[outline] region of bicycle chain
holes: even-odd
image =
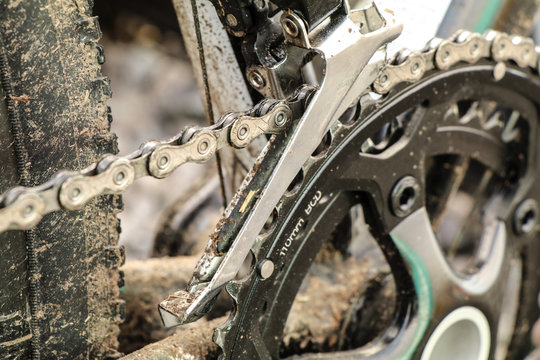
[[[123,192],[137,179],[147,176],[163,178],[182,165],[188,162],[201,163],[207,161],[219,150],[227,146],[238,148],[244,148],[258,136],[275,134],[288,127],[293,118],[298,118],[302,113],[303,101],[314,89],[310,87],[301,87],[290,99],[281,101],[265,99],[248,111],[241,113],[229,113],[224,115],[212,126],[200,128],[188,127],[169,140],[161,141],[148,141],[142,144],[138,150],[126,156],[107,155],[99,161],[80,171],[61,171],[44,184],[36,187],[15,187],[0,196],[0,233],[9,230],[26,230],[38,224],[44,215],[56,210],[79,210],[94,197],[106,194],[118,194]]]
[[[163,178],[182,165],[188,162],[200,163],[207,161],[219,150],[227,146],[243,148],[260,135],[278,133],[286,129],[292,120],[300,117],[309,95],[314,91],[313,87],[303,86],[288,100],[263,100],[253,108],[243,113],[230,113],[223,115],[215,125],[203,128],[189,127],[167,141],[148,141],[142,144],[138,150],[126,156],[107,155],[99,161],[80,171],[63,171],[58,173],[46,183],[36,187],[16,187],[0,195],[0,233],[9,230],[27,230],[38,224],[45,214],[58,210],[79,210],[95,196],[122,193],[137,179],[147,176]],[[437,68],[444,70],[461,61],[473,63],[483,58],[490,58],[499,62],[510,60],[522,67],[528,66],[536,70],[540,68],[540,49],[535,49],[533,39],[488,30],[484,35],[463,31],[446,40],[436,38],[429,42],[425,50],[412,52],[407,50],[400,51],[385,66],[372,86],[376,93],[385,94],[400,83],[417,81],[428,71]]]

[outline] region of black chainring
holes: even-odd
[[[276,267],[272,276],[264,281],[255,268],[244,280],[231,282],[227,287],[237,306],[226,324],[216,330],[214,337],[226,359],[265,359],[292,355],[280,351],[284,326],[298,290],[321,248],[332,240],[354,206],[361,205],[371,233],[382,251],[391,270],[395,289],[395,307],[392,312],[392,320],[364,347],[335,349],[343,351],[307,355],[311,358],[355,358],[378,359],[419,358],[426,343],[439,322],[454,309],[469,306],[479,309],[487,318],[491,331],[490,359],[494,356],[497,332],[502,332],[500,320],[507,287],[517,279],[517,302],[510,307],[515,317],[510,316],[511,338],[507,358],[523,358],[530,347],[529,334],[532,324],[538,317],[537,299],[540,281],[535,264],[540,253],[536,229],[527,228],[539,216],[534,211],[516,220],[516,209],[527,199],[538,201],[540,194],[538,175],[538,116],[540,81],[532,72],[507,64],[505,77],[498,81],[493,78],[494,63],[487,61],[472,65],[461,65],[447,71],[432,71],[418,83],[400,87],[380,99],[367,95],[330,132],[319,150],[306,164],[278,205],[272,219],[252,250],[257,263],[264,259],[271,259]],[[455,203],[456,193],[469,206],[460,220],[451,220],[460,214],[459,202]],[[447,224],[458,224],[461,231],[456,235]],[[457,284],[444,271],[449,269],[460,280]],[[463,281],[476,277],[479,282],[467,285]]]

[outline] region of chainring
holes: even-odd
[[[529,332],[538,315],[537,300],[540,282],[535,263],[540,251],[537,241],[537,208],[523,205],[537,202],[540,195],[538,177],[538,114],[540,81],[536,73],[512,64],[483,60],[475,64],[460,64],[448,70],[432,70],[416,83],[397,87],[384,96],[367,93],[334,125],[314,156],[307,162],[276,208],[252,250],[255,265],[266,259],[272,260],[275,269],[269,278],[263,277],[256,265],[244,279],[228,283],[227,290],[235,302],[235,308],[226,324],[215,330],[214,341],[221,347],[223,359],[266,359],[289,355],[279,352],[289,312],[301,285],[322,248],[341,236],[337,233],[354,206],[361,206],[371,233],[385,257],[392,274],[395,291],[395,305],[391,321],[364,346],[345,349],[333,348],[324,353],[302,355],[311,358],[348,358],[377,359],[420,358],[428,340],[445,317],[457,308],[474,307],[484,315],[489,326],[489,358],[523,358],[530,347]],[[501,66],[505,71],[504,77],[494,76],[495,68],[500,75]],[[504,343],[503,350],[496,350],[499,343]],[[272,161],[270,154],[261,164]]]

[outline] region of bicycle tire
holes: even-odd
[[[7,0],[0,2],[0,62],[3,100],[0,104],[0,147],[3,151],[0,179],[0,187],[3,191],[15,185],[34,186],[42,183],[61,169],[82,169],[105,154],[117,152],[116,137],[110,133],[110,111],[105,103],[111,94],[109,79],[101,75],[101,65],[104,61],[103,49],[97,43],[101,35],[97,18],[92,16],[92,0],[64,1],[40,0],[31,2]],[[123,251],[118,246],[119,221],[115,218],[121,206],[120,197],[106,196],[95,200],[79,212],[56,212],[48,216],[33,230],[24,232],[14,231],[2,234],[0,238],[0,289],[0,358],[9,358],[118,358],[117,345],[118,325],[124,317],[124,304],[119,298],[120,266],[123,261]]]

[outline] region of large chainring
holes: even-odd
[[[336,244],[348,238],[351,209],[360,204],[368,227],[391,271],[396,305],[388,322],[362,347],[329,347],[330,352],[305,355],[312,359],[333,358],[391,359],[420,358],[440,327],[454,310],[474,309],[476,318],[487,320],[487,338],[477,351],[489,351],[489,358],[523,358],[528,349],[530,328],[538,316],[537,299],[540,281],[535,264],[540,253],[536,225],[540,184],[537,180],[539,160],[538,119],[540,80],[534,72],[512,65],[484,60],[472,65],[461,64],[448,70],[432,70],[415,84],[399,86],[383,97],[366,94],[333,127],[313,157],[307,162],[274,211],[274,215],[252,249],[256,264],[267,258],[274,263],[274,272],[266,279],[255,266],[245,279],[229,283],[227,289],[236,306],[227,323],[215,330],[214,339],[227,359],[263,359],[291,355],[280,351],[284,326],[301,284],[323,248],[340,248],[344,258],[350,255],[350,244]]]

